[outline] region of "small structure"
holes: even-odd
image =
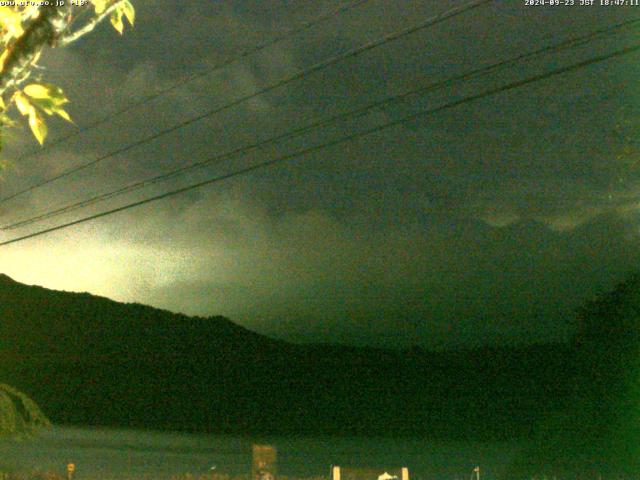
[[[75,463],[71,462],[70,461],[67,465],[67,479],[69,480],[73,480],[74,473],[76,468],[75,467]]]
[[[252,450],[253,450],[251,480],[274,480],[277,472],[277,451],[274,445],[253,445]]]
[[[398,476],[396,475],[392,475],[387,472],[382,473],[384,474],[379,475],[377,480],[398,480]]]
[[[409,471],[407,467],[380,469],[381,470],[357,468],[348,467],[332,466],[331,475],[331,480],[409,480]]]

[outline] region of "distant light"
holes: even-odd
[[[397,475],[390,475],[389,473],[385,472],[382,475],[378,476],[378,480],[396,480],[398,479]]]

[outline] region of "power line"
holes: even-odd
[[[358,118],[373,109],[379,108],[409,96],[427,93],[461,81],[477,78],[494,72],[508,66],[546,54],[553,52],[558,52],[585,44],[602,36],[614,33],[620,29],[640,23],[640,18],[630,20],[619,23],[548,46],[482,67],[473,70],[469,72],[389,97],[357,109],[337,114],[327,119],[318,121],[286,132],[271,138],[235,149],[215,156],[150,178],[135,182],[120,188],[104,193],[22,220],[0,227],[4,231],[15,229],[57,216],[135,191],[150,185],[176,177],[190,171],[221,161],[245,154],[249,151],[297,137],[316,129],[328,126],[348,117]]]
[[[413,113],[396,120],[328,142],[310,147],[238,170],[148,198],[82,218],[63,224],[48,228],[6,241],[0,243],[0,247],[22,241],[107,216],[196,189],[204,186],[216,183],[280,163],[286,162],[302,156],[379,132],[425,115],[429,115],[443,111],[490,96],[559,75],[570,72],[617,57],[629,54],[640,50],[640,43],[629,47],[553,70],[521,80],[516,81],[476,94],[467,96],[455,101],[434,108]]]
[[[69,169],[63,172],[17,192],[6,197],[0,198],[0,203],[2,203],[90,167],[114,156],[125,152],[204,119],[286,85],[294,81],[326,68],[343,60],[357,56],[363,53],[414,33],[494,1],[495,0],[474,0],[463,5],[446,11],[414,26],[386,35],[377,40],[365,44],[337,55],[287,77],[269,86],[250,94],[244,96],[224,105],[215,108],[207,112],[190,118],[161,131],[103,155],[91,161]]]
[[[100,118],[75,131],[61,137],[39,149],[17,158],[19,161],[39,155],[51,149],[69,139],[85,133],[123,114],[131,111],[177,89],[181,88],[190,83],[236,63],[246,58],[316,26],[344,12],[355,8],[371,0],[354,0],[328,12],[320,15],[313,19],[302,23],[294,28],[286,30],[281,34],[271,39],[242,51],[236,55],[195,74],[185,76],[171,85],[143,98],[128,104],[123,107]],[[300,10],[303,6],[298,6],[293,12]]]

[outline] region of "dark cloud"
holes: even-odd
[[[638,118],[637,56],[628,56],[471,103],[208,188],[7,248],[0,255],[2,269],[19,280],[61,289],[82,290],[199,315],[224,314],[252,329],[293,339],[394,345],[415,343],[436,346],[497,342],[524,342],[565,339],[570,332],[570,311],[597,291],[609,287],[638,262],[638,182],[633,126]],[[626,19],[630,10],[598,7],[528,8],[516,1],[495,3],[332,67],[165,136],[2,206],[5,223],[192,162],[388,96]],[[72,114],[80,126],[173,84],[185,75],[197,75],[239,52],[341,3],[238,1],[231,2],[139,0],[137,26],[120,38],[106,25],[88,39],[65,50],[48,52],[42,73],[70,93]],[[24,130],[15,129],[5,152],[14,160],[0,191],[13,191],[257,90],[335,54],[416,22],[462,2],[407,2],[370,2],[319,27],[174,90],[150,104],[35,157],[21,158],[34,144]],[[629,45],[634,35],[622,34],[421,97],[412,97],[361,117],[171,181],[84,211],[88,214],[328,140],[509,82]],[[71,132],[75,127],[54,123],[51,138]],[[77,217],[78,213],[43,223],[47,225]]]

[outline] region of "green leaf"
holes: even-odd
[[[47,86],[40,84],[30,84],[24,88],[24,92],[29,96],[35,98],[50,98],[50,90]]]
[[[29,115],[29,125],[32,131],[38,142],[42,145],[47,135],[47,126],[42,117],[36,109],[33,107]]]
[[[123,21],[123,13],[121,9],[117,9],[110,15],[110,19],[111,23],[116,30],[122,35],[124,26]]]
[[[101,14],[106,8],[108,1],[106,0],[92,0],[92,2],[94,6],[96,14]]]
[[[29,115],[33,107],[30,102],[28,98],[22,92],[18,91],[15,95],[15,100],[16,106],[22,115]]]
[[[16,101],[19,109],[22,108],[26,114],[32,114],[28,108],[37,108],[48,115],[56,114],[67,121],[72,122],[70,116],[61,106],[69,102],[60,88],[54,85],[48,84],[29,84],[24,90],[27,96],[20,94],[16,96]]]
[[[31,84],[25,87],[23,92],[33,99],[48,99],[58,106],[69,102],[61,88],[51,84],[44,83],[42,84]]]
[[[135,17],[135,9],[131,2],[128,0],[124,0],[122,4],[122,11],[125,17],[126,17],[132,27],[134,25]]]
[[[0,6],[0,25],[6,38],[7,39],[20,36],[24,33],[22,26],[22,18],[19,12],[7,6]]]
[[[62,118],[67,121],[71,123],[74,123],[70,116],[69,115],[66,111],[60,108],[54,110],[54,114],[55,113]]]
[[[41,99],[31,99],[32,105],[38,108],[43,111],[49,115],[55,114],[56,110],[63,108],[61,106],[51,99],[47,98]]]

